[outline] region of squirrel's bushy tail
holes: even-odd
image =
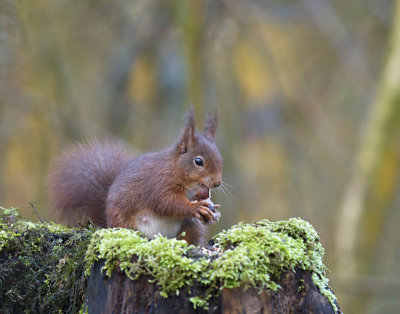
[[[72,226],[76,226],[90,220],[96,225],[106,227],[105,204],[109,187],[110,187],[119,173],[129,160],[128,154],[121,144],[110,142],[101,143],[94,141],[86,144],[79,144],[67,151],[53,163],[48,178],[48,192],[51,212],[54,219],[58,222]]]

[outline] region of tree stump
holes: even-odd
[[[341,313],[334,294],[327,285],[328,280],[325,276],[325,267],[322,262],[324,251],[319,241],[319,236],[310,224],[300,219],[290,219],[286,221],[272,222],[265,220],[249,224],[241,223],[217,235],[207,248],[189,246],[183,241],[156,236],[153,240],[143,239],[134,231],[125,229],[99,230],[88,251],[88,256],[95,256],[89,264],[91,269],[85,301],[85,307],[89,313],[290,313]]]
[[[322,259],[324,252],[317,233],[309,223],[297,218],[274,222],[264,220],[247,224],[241,223],[221,232],[205,247],[188,246],[185,241],[157,236],[153,239],[146,238],[140,232],[124,228],[106,229],[96,229],[90,226],[82,229],[73,229],[45,222],[34,223],[21,219],[16,209],[0,209],[0,313],[48,313],[53,312],[76,313],[82,310],[89,313],[328,313],[341,312],[334,294],[329,288]]]
[[[315,313],[336,313],[327,298],[321,294],[311,278],[311,272],[302,270],[290,271],[282,274],[278,281],[282,288],[276,292],[272,292],[267,289],[262,290],[260,294],[256,289],[249,289],[245,290],[241,288],[229,289],[225,288],[219,295],[210,300],[208,310],[200,308],[195,309],[189,299],[191,295],[196,294],[205,289],[195,282],[191,287],[191,293],[186,289],[177,296],[171,296],[164,298],[160,296],[160,290],[155,283],[149,283],[150,276],[143,276],[136,280],[131,280],[122,272],[115,270],[110,278],[100,271],[105,262],[99,261],[93,267],[88,282],[85,304],[89,314],[94,313],[121,313],[172,314],[211,313],[215,314],[224,313]],[[336,302],[338,313],[342,313]]]

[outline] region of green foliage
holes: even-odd
[[[1,298],[0,313],[38,313],[62,311],[64,313],[73,313],[78,312],[82,303],[86,286],[86,280],[84,274],[84,256],[93,231],[88,229],[76,230],[53,224],[34,223],[22,220],[19,216],[17,210],[13,208],[9,209],[0,208],[0,294]]]

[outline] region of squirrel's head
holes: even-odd
[[[195,121],[193,109],[192,107],[185,119],[185,126],[181,136],[174,148],[177,154],[177,161],[182,171],[181,176],[186,186],[196,184],[205,186],[209,189],[218,187],[221,183],[222,179],[222,158],[214,142],[218,123],[218,118],[216,112],[212,115],[208,116],[205,122],[203,132],[196,131],[195,126]]]

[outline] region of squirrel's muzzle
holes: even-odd
[[[221,181],[218,181],[213,184],[213,188],[217,188],[218,187],[221,185]]]

